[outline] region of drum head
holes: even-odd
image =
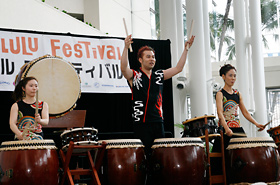
[[[67,62],[60,58],[56,57],[46,56],[30,62],[23,73],[22,78],[30,76],[34,76],[38,80],[39,86],[39,99],[47,102],[49,106],[49,114],[52,116],[60,116],[71,110],[75,107],[77,101],[80,96],[80,79],[74,68],[71,63]]]
[[[12,141],[8,141],[2,142],[0,147],[0,151],[18,150],[29,150],[36,149],[34,150],[43,149],[57,149],[53,140],[49,139],[47,140],[26,140]]]
[[[234,138],[230,139],[229,146],[228,144],[227,150],[236,149],[247,148],[264,147],[272,147],[277,148],[277,147],[274,141],[271,137],[253,137],[249,138]]]
[[[158,148],[162,148],[177,147],[194,146],[204,147],[204,145],[201,139],[196,137],[186,137],[184,138],[163,138],[155,139],[152,147],[153,149]]]
[[[184,125],[195,121],[199,121],[204,122],[204,118],[206,117],[208,119],[212,119],[217,118],[213,115],[206,115],[204,116],[196,117],[189,119],[188,119],[181,124],[185,124]]]
[[[140,139],[114,139],[110,140],[103,140],[99,141],[100,145],[103,141],[106,142],[106,149],[112,149],[129,148],[137,148],[142,147],[140,148],[144,147],[144,146]]]

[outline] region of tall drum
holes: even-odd
[[[74,68],[71,63],[66,61],[61,58],[48,55],[44,56],[36,59],[22,66],[20,71],[16,78],[15,82],[16,84],[22,79],[29,76],[34,76],[38,81],[40,87],[39,92],[39,99],[47,102],[49,106],[49,113],[51,117],[58,117],[63,115],[67,113],[72,110],[76,106],[76,102],[80,96],[80,79]]]
[[[274,142],[272,138],[268,137],[254,137],[252,138],[234,138],[230,140],[227,150],[227,155],[226,160],[227,166],[226,170],[229,183],[253,183],[258,182],[275,183],[279,181],[280,175],[280,159],[277,147]]]
[[[104,140],[107,144],[103,165],[102,184],[115,185],[144,185],[146,181],[146,172],[144,168],[145,159],[144,148],[143,144],[142,144],[141,140],[137,139],[118,139],[114,140]],[[103,141],[98,141],[101,142]]]
[[[52,140],[28,140],[23,141],[12,141],[2,142],[0,149],[0,185],[18,185],[22,184],[31,185],[55,185],[59,183],[59,162],[55,144]]]
[[[156,139],[152,147],[153,149],[152,157],[151,166],[153,170],[152,178],[153,184],[170,185],[179,185],[186,184],[191,185],[204,184],[205,180],[204,175],[206,171],[205,167],[206,157],[202,140],[199,138],[165,138],[163,139]]]

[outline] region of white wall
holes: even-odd
[[[45,0],[45,3],[49,4],[50,6],[59,8],[60,11],[64,10],[70,13],[74,13],[83,14],[84,10],[84,3],[80,3],[84,1],[80,0]]]
[[[126,36],[123,22],[123,18],[125,18],[129,34],[130,33],[132,32],[131,25],[131,0],[113,1],[115,0],[99,0],[99,8],[100,6],[99,12],[100,26],[100,30],[114,36],[120,37],[124,37]]]
[[[78,20],[60,11],[49,5],[38,0],[0,0],[0,27],[3,28],[30,30],[63,33],[67,33],[87,35],[99,35],[101,36],[106,34],[98,30],[93,28]]]
[[[264,57],[265,76],[265,80],[266,88],[269,88],[280,87],[280,79],[279,81],[280,75],[280,57],[266,57],[265,59]],[[212,74],[214,79],[215,77],[215,81],[222,85],[223,87],[224,83],[222,79],[219,75],[219,71],[220,67],[226,63],[229,63],[233,65],[234,66],[236,66],[236,62],[234,61],[226,61],[221,62],[213,62],[212,65]],[[238,86],[238,82],[236,82],[234,88],[237,88]]]
[[[65,10],[70,13],[77,13],[84,14],[84,21],[92,24],[96,28],[105,33],[107,33],[111,36],[120,37],[124,37],[126,36],[124,27],[123,22],[123,18],[125,18],[129,34],[132,33],[134,38],[142,38],[151,39],[151,29],[150,10],[149,12],[150,4],[150,0],[91,0],[46,0],[45,2],[53,7],[57,7],[61,10]]]
[[[88,22],[88,24],[92,24],[96,29],[100,30],[100,21],[99,14],[100,10],[99,5],[99,0],[84,0],[84,13],[83,11],[84,17],[84,22]]]
[[[150,39],[152,38],[151,25],[150,7],[150,0],[140,0],[142,1],[136,0],[132,0],[132,29],[133,37],[139,38]]]
[[[267,88],[280,87],[280,57],[268,57],[264,59],[265,63],[265,80],[266,86]]]

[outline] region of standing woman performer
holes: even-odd
[[[228,144],[230,139],[233,135],[233,133],[245,133],[243,129],[240,125],[240,123],[238,115],[238,107],[239,107],[244,117],[249,121],[262,130],[264,129],[264,125],[259,124],[251,115],[247,110],[244,104],[243,99],[241,93],[237,91],[238,90],[232,88],[236,80],[236,71],[235,67],[229,64],[225,64],[225,65],[221,67],[219,72],[221,77],[223,78],[225,84],[223,88],[216,94],[216,103],[218,116],[220,124],[222,125],[225,131],[226,136],[224,139],[225,148],[226,148]]]
[[[17,84],[13,93],[13,97],[16,102],[12,105],[10,113],[10,129],[15,133],[15,139],[21,140],[26,139],[30,140],[37,139],[42,139],[43,135],[42,129],[42,125],[47,125],[49,121],[49,115],[48,104],[42,101],[38,101],[38,114],[35,114],[36,106],[36,94],[39,88],[37,79],[34,77],[26,77]],[[26,136],[22,134],[24,130],[30,123],[29,131],[31,129],[32,132],[28,132]]]

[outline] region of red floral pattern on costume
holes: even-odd
[[[224,95],[223,98],[223,114],[228,126],[231,127],[240,127],[240,122],[238,114],[239,106],[239,105],[236,101],[229,99],[227,99]],[[233,94],[238,95],[238,91],[234,89],[233,90]]]

